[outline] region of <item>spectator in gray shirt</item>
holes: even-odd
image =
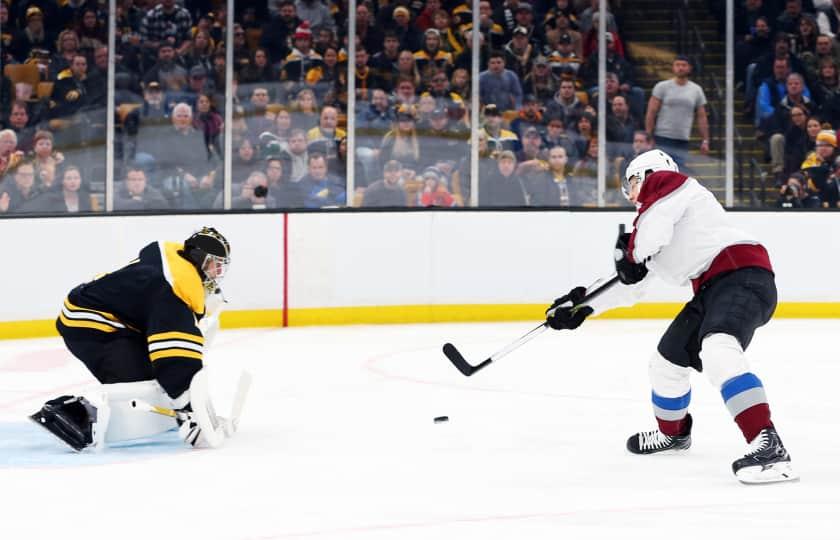
[[[495,51],[490,53],[488,61],[488,69],[480,74],[479,79],[480,99],[482,104],[494,104],[500,112],[511,110],[518,110],[522,104],[523,93],[519,79],[514,72],[505,68],[505,57],[503,52]]]
[[[654,87],[649,101],[645,122],[645,128],[648,133],[652,134],[657,146],[670,154],[681,168],[685,165],[685,161],[689,148],[689,141],[695,117],[701,139],[700,152],[705,155],[709,153],[709,126],[705,107],[706,98],[701,87],[689,79],[691,65],[687,57],[679,55],[674,60],[672,66],[674,77],[657,83]]]

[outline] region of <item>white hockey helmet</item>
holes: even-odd
[[[632,160],[626,168],[624,179],[622,181],[622,190],[625,197],[629,199],[633,183],[636,182],[641,186],[647,175],[653,172],[664,170],[678,172],[679,170],[677,164],[671,156],[659,149],[655,149],[643,153]]]

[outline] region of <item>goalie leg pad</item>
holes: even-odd
[[[149,437],[174,429],[178,426],[173,418],[139,411],[131,406],[131,401],[139,399],[154,405],[173,409],[173,401],[155,380],[110,384],[102,385],[103,396],[110,408],[110,419],[105,436],[107,442],[116,442]]]
[[[98,416],[96,407],[83,397],[77,396],[62,396],[46,402],[39,411],[30,416],[31,420],[48,431],[77,452],[93,445],[97,439],[95,431]]]

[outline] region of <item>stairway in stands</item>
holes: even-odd
[[[725,198],[725,166],[723,158],[725,67],[725,36],[719,32],[719,21],[708,11],[706,0],[689,0],[684,20],[684,30],[680,29],[675,2],[664,2],[660,0],[635,0],[623,3],[623,7],[618,11],[621,36],[636,71],[636,83],[643,88],[648,99],[656,82],[672,77],[671,63],[682,41],[684,50],[696,65],[692,79],[703,87],[709,106],[711,152],[707,157],[699,153],[700,138],[695,125],[690,142],[691,150],[687,165],[703,184],[714,192],[722,203]],[[741,158],[743,169],[739,168],[736,160],[735,206],[751,204],[748,192],[739,190],[739,169],[746,184],[749,170],[750,159],[754,158],[754,166],[763,162],[763,152],[754,141],[754,128],[750,122],[742,118],[743,100],[739,92],[735,100],[736,130],[741,139],[736,136],[736,152]]]

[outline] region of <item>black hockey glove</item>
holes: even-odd
[[[621,282],[628,285],[638,283],[647,275],[648,271],[644,263],[645,262],[635,263],[630,260],[629,251],[629,244],[631,233],[620,233],[616,242],[614,255],[616,272]]]
[[[593,313],[593,309],[589,306],[580,304],[585,299],[586,292],[586,287],[579,286],[573,289],[567,294],[555,300],[553,304],[546,310],[546,320],[548,325],[552,328],[558,330],[567,329],[569,330],[578,328],[586,318]]]
[[[186,443],[195,447],[201,434],[201,429],[194,417],[190,404],[186,404],[188,405],[182,409],[176,409],[176,422],[179,427],[179,434]]]

